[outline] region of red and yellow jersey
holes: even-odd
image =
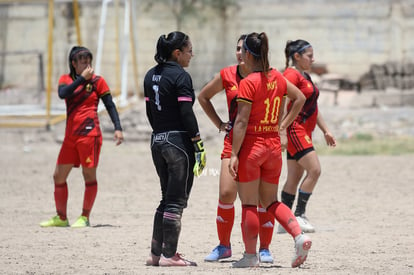
[[[223,86],[225,90],[227,101],[229,117],[229,121],[233,124],[237,113],[237,103],[236,101],[238,93],[239,88],[239,84],[242,78],[238,71],[238,65],[235,65],[224,68],[220,71],[220,75],[222,80]]]
[[[319,91],[317,87],[312,82],[310,76],[306,74],[304,76],[297,70],[293,68],[287,68],[283,74],[290,82],[302,91],[306,98],[305,104],[297,117],[295,121],[303,126],[307,131],[312,132],[316,126],[317,118],[318,111],[317,100],[319,96]],[[290,103],[287,110],[290,110],[291,105]]]
[[[109,88],[105,80],[99,76],[94,75],[90,80],[86,81],[77,87],[71,96],[65,98],[65,101],[67,110],[66,127],[65,136],[101,136],[101,133],[97,111],[100,98],[110,92]],[[72,77],[68,74],[61,76],[59,80],[59,87],[61,86],[70,85],[73,81]]]
[[[279,136],[279,117],[283,98],[287,93],[287,86],[286,81],[282,74],[275,69],[271,69],[266,75],[262,72],[254,72],[250,74],[240,82],[239,93],[237,101],[242,101],[252,104],[251,111],[246,132],[246,135]]]

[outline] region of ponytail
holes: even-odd
[[[160,64],[164,63],[171,59],[173,51],[177,49],[181,50],[188,45],[189,37],[185,34],[181,32],[177,31],[168,34],[168,36],[164,35],[160,36],[157,42],[156,51],[154,58],[157,63]]]
[[[285,55],[285,68],[286,70],[289,66],[290,54],[290,46],[293,42],[292,40],[288,40],[286,43],[285,50],[284,49]]]
[[[270,68],[268,56],[269,48],[268,43],[268,39],[266,33],[263,32],[259,34],[258,38],[260,39],[261,43],[260,47],[261,53],[261,58],[262,68],[265,73],[269,71]]]
[[[268,56],[269,48],[268,43],[268,39],[266,33],[263,32],[259,34],[255,32],[253,32],[246,36],[243,45],[244,48],[251,53],[255,60],[260,63],[262,71],[266,73],[270,69]]]

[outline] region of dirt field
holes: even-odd
[[[0,129],[1,174],[0,179],[0,274],[6,274],[414,274],[414,238],[411,234],[414,223],[414,207],[413,200],[414,188],[413,155],[393,156],[321,156],[322,175],[308,206],[307,215],[318,231],[312,234],[313,245],[306,263],[301,269],[290,269],[290,260],[293,253],[293,241],[290,236],[275,234],[270,248],[275,258],[275,264],[263,264],[257,269],[231,269],[231,263],[241,257],[243,246],[240,228],[240,203],[236,202],[237,214],[232,236],[233,258],[219,263],[207,263],[202,260],[218,242],[215,227],[215,219],[218,191],[219,156],[221,148],[221,138],[204,116],[200,123],[202,132],[207,133],[205,143],[208,154],[208,166],[204,176],[196,179],[188,207],[184,212],[179,247],[179,252],[198,263],[198,267],[188,268],[170,268],[148,267],[144,264],[148,254],[152,229],[153,212],[159,200],[159,186],[150,155],[148,141],[126,131],[126,142],[117,148],[107,136],[104,141],[98,173],[99,192],[91,216],[91,227],[83,229],[61,228],[39,228],[39,222],[55,214],[52,175],[60,144],[56,142],[63,133],[61,126],[48,133],[41,129]],[[75,169],[68,180],[69,189],[68,217],[71,222],[77,218],[81,211],[84,188],[80,170]],[[281,181],[285,181],[286,173],[284,166]]]

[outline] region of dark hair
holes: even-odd
[[[293,61],[293,57],[295,53],[297,53],[301,54],[305,52],[307,48],[311,47],[311,44],[308,42],[304,40],[300,39],[294,41],[290,40],[287,41],[285,49],[285,54],[286,60],[285,69],[288,68],[289,64],[289,59],[292,59],[292,63]]]
[[[168,36],[162,35],[159,37],[156,48],[156,53],[154,57],[155,61],[160,64],[163,63],[167,62],[171,57],[173,51],[177,49],[181,50],[188,45],[189,39],[189,37],[185,34],[179,31],[175,31],[170,33],[169,32]]]
[[[267,72],[269,70],[269,66],[268,51],[269,51],[268,40],[266,33],[263,32],[259,34],[259,33],[254,32],[247,35],[244,40],[243,46],[245,50],[250,52],[253,56],[255,60],[261,62],[261,64],[263,72]]]
[[[72,61],[76,61],[82,56],[86,56],[90,57],[91,61],[93,58],[93,56],[91,52],[88,48],[80,46],[73,46],[71,50],[68,58],[69,62],[70,74],[72,77],[73,78],[75,77],[76,73],[75,69],[72,64]]]
[[[238,41],[237,39],[236,52],[237,52],[239,51],[241,47],[239,47],[239,42],[242,41],[243,43],[247,35],[245,34],[243,34],[239,36]]]
[[[247,34],[244,34],[240,35],[240,36],[237,41],[238,42],[242,40],[243,42],[247,36]]]

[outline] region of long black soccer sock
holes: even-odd
[[[165,257],[169,258],[174,256],[176,252],[177,248],[178,241],[181,229],[181,214],[178,214],[170,212],[164,212],[163,221],[163,242],[162,253]]]
[[[162,251],[163,235],[163,213],[158,210],[156,210],[156,212],[154,216],[153,231],[152,239],[151,244],[151,252],[153,255],[160,256]]]
[[[283,190],[281,194],[282,202],[283,203],[291,209],[292,209],[293,204],[295,199],[295,194],[290,194],[284,191]]]
[[[296,206],[295,215],[296,217],[301,216],[305,214],[307,203],[312,193],[308,193],[303,191],[300,189],[299,188],[298,201]]]

